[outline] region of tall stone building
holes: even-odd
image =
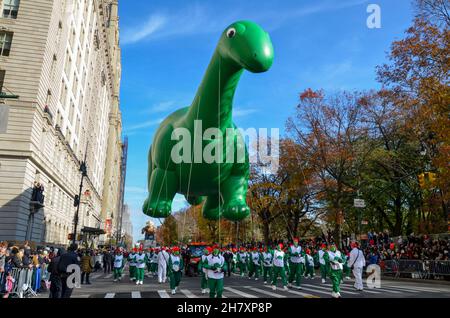
[[[117,0],[0,0],[0,138],[0,240],[33,241],[60,244],[68,243],[68,234],[73,232],[75,210],[74,197],[78,194],[81,175],[79,170],[81,162],[86,158],[87,172],[82,192],[79,215],[78,233],[90,233],[96,238],[100,231],[114,230],[118,212],[118,185],[120,181],[121,140],[121,114],[119,108],[119,92],[121,71],[117,9]],[[44,187],[43,201],[39,189],[33,191],[33,186],[38,184]]]

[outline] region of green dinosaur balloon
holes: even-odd
[[[162,218],[170,216],[172,201],[176,193],[182,193],[190,204],[197,205],[206,200],[203,206],[203,216],[210,220],[216,220],[222,217],[236,222],[249,216],[250,210],[246,203],[249,172],[249,162],[247,149],[238,130],[232,120],[233,99],[236,87],[244,69],[254,73],[265,72],[272,66],[274,54],[270,37],[259,25],[248,21],[239,21],[231,25],[223,32],[208,68],[191,106],[177,110],[166,118],[160,125],[154,137],[148,156],[148,187],[149,195],[143,206],[143,212],[151,217]],[[210,153],[217,159],[209,163],[203,156],[205,149],[215,149]],[[218,134],[207,133],[214,129],[224,135],[222,140]],[[187,147],[178,148],[181,143]]]

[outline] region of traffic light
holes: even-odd
[[[80,201],[80,199],[78,195],[75,195],[74,200],[74,207],[77,207],[79,205]]]

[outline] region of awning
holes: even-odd
[[[81,230],[81,232],[87,233],[90,234],[99,235],[107,233],[102,229],[98,228],[87,227],[83,227]]]

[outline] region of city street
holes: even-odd
[[[81,288],[73,290],[72,298],[208,298],[208,294],[202,295],[200,287],[200,277],[183,277],[177,295],[171,295],[169,284],[158,284],[157,279],[146,277],[143,285],[137,285],[129,281],[128,271],[125,271],[125,276],[121,282],[113,282],[112,274],[92,273],[91,285],[81,285]],[[301,291],[290,287],[289,292],[278,288],[274,292],[270,285],[264,285],[261,279],[257,281],[233,274],[230,278],[225,278],[224,298],[331,298],[331,283],[328,279],[323,285],[319,276],[314,279],[303,279]],[[341,294],[343,298],[450,298],[450,284],[442,283],[426,283],[422,281],[413,280],[407,282],[398,280],[382,280],[380,289],[367,289],[366,283],[364,292],[356,291],[353,287],[353,279],[341,284]],[[48,294],[41,294],[38,298],[46,298]],[[281,287],[281,280],[278,285]]]

